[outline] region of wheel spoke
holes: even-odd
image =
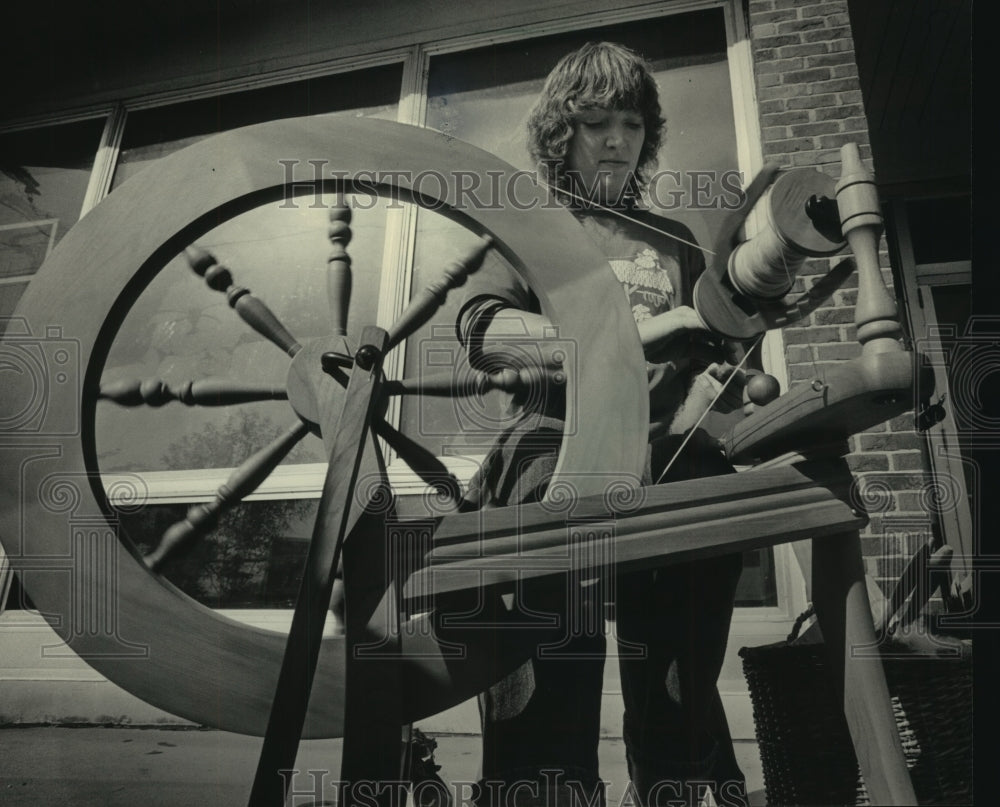
[[[404,395],[415,394],[438,397],[463,397],[482,394],[495,390],[501,390],[507,392],[517,392],[537,384],[558,385],[565,383],[565,373],[560,370],[533,368],[526,368],[519,370],[507,369],[491,373],[476,371],[465,377],[457,376],[453,373],[443,373],[386,381],[383,387],[384,395]]]
[[[154,571],[158,570],[166,560],[186,545],[206,535],[218,522],[220,516],[255,490],[270,474],[299,441],[310,431],[306,423],[301,421],[243,462],[217,490],[215,499],[208,503],[200,503],[191,507],[184,518],[167,529],[155,550],[144,558],[146,565]]]
[[[160,379],[125,379],[101,384],[98,397],[127,407],[144,406],[158,407],[172,401],[179,401],[188,406],[225,406],[244,403],[287,399],[287,392],[283,387],[267,384],[238,383],[224,379],[207,379],[170,384]]]
[[[249,326],[293,357],[300,350],[301,346],[282,324],[270,309],[247,289],[236,285],[229,269],[218,263],[212,254],[196,246],[185,249],[187,260],[193,271],[203,278],[210,287],[226,294],[229,304]]]
[[[432,317],[444,302],[449,291],[462,285],[470,274],[478,270],[482,265],[486,254],[493,244],[492,238],[484,234],[479,242],[467,255],[449,264],[443,272],[441,277],[429,284],[412,298],[409,304],[389,330],[388,348],[390,349],[412,334]]]
[[[449,497],[456,507],[462,498],[461,486],[457,479],[437,456],[405,435],[383,420],[377,420],[372,423],[373,431],[395,450],[399,456],[428,486],[432,487],[441,494]]]
[[[351,218],[351,209],[345,202],[343,193],[338,193],[336,204],[330,210],[329,217],[328,238],[332,246],[328,260],[327,285],[334,331],[335,335],[346,335],[348,316],[352,287],[351,260],[346,248],[353,236],[350,228]]]

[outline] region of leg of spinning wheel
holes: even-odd
[[[838,690],[842,693],[845,715],[862,774],[873,804],[910,805],[917,803],[905,762],[881,661],[877,654],[874,627],[865,585],[859,534],[854,531],[836,536],[814,540],[812,550],[813,596]]]
[[[351,505],[363,455],[366,459],[365,473],[378,472],[377,462],[371,462],[373,451],[363,449],[372,443],[367,439],[373,410],[377,402],[380,368],[377,363],[370,373],[357,368],[352,372],[339,420],[335,411],[321,411],[321,426],[329,451],[330,460],[272,707],[249,803],[250,807],[279,807],[284,804],[288,781],[279,772],[293,769],[304,723],[334,581],[345,536],[360,519],[361,507]],[[373,346],[377,356],[381,356],[387,335],[380,328],[365,328],[361,344]]]
[[[385,806],[404,803],[403,795],[392,791],[401,778],[401,748],[402,702],[398,660],[400,649],[398,585],[394,571],[399,566],[384,507],[364,513],[344,545],[344,570],[346,635],[344,735],[338,804],[345,807],[376,802]],[[391,495],[386,484],[378,501],[389,502]],[[381,479],[385,481],[384,468],[378,455]],[[374,451],[379,453],[373,437],[370,441]]]

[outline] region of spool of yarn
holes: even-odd
[[[806,257],[784,241],[768,215],[768,225],[763,232],[736,247],[730,258],[729,269],[730,280],[743,295],[758,299],[769,299],[780,298],[791,289],[796,275]]]
[[[798,169],[785,173],[775,182],[764,201],[766,225],[758,235],[738,246],[731,254],[728,269],[730,281],[737,290],[748,297],[758,299],[778,299],[790,290],[796,275],[807,257],[829,256],[841,250],[845,244],[836,218],[816,214],[825,210],[822,206],[808,204],[810,199],[832,199],[836,191],[833,178],[813,169]]]

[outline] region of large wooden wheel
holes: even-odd
[[[644,459],[648,418],[644,362],[634,322],[603,257],[590,246],[569,213],[545,203],[545,192],[517,181],[517,204],[457,207],[456,171],[497,172],[501,185],[515,173],[509,165],[460,141],[430,131],[376,121],[295,119],[254,126],[206,140],[162,160],[128,182],[90,213],[68,234],[32,282],[18,309],[28,341],[60,338],[79,352],[80,385],[55,382],[59,367],[49,361],[25,400],[25,386],[0,389],[5,424],[32,407],[44,409],[44,428],[8,431],[19,458],[2,466],[0,537],[15,568],[35,570],[24,579],[31,599],[94,668],[145,701],[189,720],[256,736],[264,733],[285,645],[283,635],[244,626],[198,604],[148,569],[126,542],[114,542],[112,556],[91,564],[77,556],[89,538],[115,526],[96,460],[94,421],[103,364],[110,344],[128,309],[159,269],[218,222],[266,201],[314,191],[313,160],[322,160],[343,179],[323,184],[326,190],[343,190],[374,171],[392,179],[376,189],[430,205],[486,236],[538,294],[544,312],[559,328],[560,338],[574,341],[581,360],[567,387],[576,427],[565,435],[556,476],[570,477],[579,494],[598,493],[610,474],[638,478]],[[438,624],[433,614],[421,618],[427,627],[402,632],[404,719],[419,719],[470,697],[524,658],[530,647],[521,636]],[[344,706],[344,639],[330,636],[323,643],[303,737],[340,736]],[[330,340],[304,344],[293,362],[298,378],[324,378],[319,356],[343,344],[335,333]],[[109,617],[94,629],[71,631],[83,601],[99,604]],[[414,194],[404,178],[430,173],[443,179]],[[280,160],[300,159],[292,176],[287,176]],[[465,646],[461,662],[441,647]],[[71,487],[72,508],[55,500]],[[294,412],[308,422],[308,407],[298,404]],[[287,439],[300,437],[305,427],[296,426]]]

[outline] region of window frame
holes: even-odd
[[[941,343],[942,336],[931,288],[940,286],[972,284],[972,260],[937,263],[917,263],[913,248],[910,225],[906,209],[907,198],[891,199],[887,205],[893,230],[902,297],[910,327],[910,339],[922,342],[926,353],[938,356],[946,355]],[[956,571],[969,572],[976,551],[975,537],[979,532],[973,518],[959,443],[960,437],[953,410],[946,402],[954,401],[946,368],[940,361],[932,361],[935,384],[934,401],[945,395],[943,419],[935,426],[924,432],[930,471],[934,478],[948,478],[959,487],[954,507],[935,508],[935,515],[945,543],[955,549],[952,568]]]
[[[118,128],[115,118],[118,107],[105,107],[89,113],[58,116],[42,120],[36,120],[0,127],[0,135],[96,120],[104,118],[105,123],[92,166],[88,182],[76,221],[80,220],[106,193],[102,188],[102,172],[106,170],[109,151]],[[36,272],[0,277],[0,286],[30,283]],[[53,237],[46,252],[46,259],[55,245]],[[22,225],[16,223],[8,225],[0,225],[0,230]],[[47,221],[59,221],[55,219]]]
[[[86,213],[110,192],[129,112],[165,105],[402,62],[402,73],[397,111],[397,121],[424,126],[427,109],[427,82],[431,58],[499,43],[531,39],[558,33],[711,9],[723,9],[739,168],[748,179],[764,165],[748,23],[743,5],[736,0],[660,0],[631,8],[591,11],[546,22],[525,24],[380,50],[380,41],[371,41],[369,53],[321,61],[306,67],[288,67],[252,77],[214,82],[194,88],[166,90],[123,99],[113,106],[106,103],[67,117],[31,121],[13,128],[47,125],[104,114],[108,117],[80,216]],[[386,328],[404,307],[411,293],[416,230],[416,211],[410,206],[388,211],[376,324]],[[804,578],[789,544],[774,546],[778,606],[739,607],[733,616],[741,634],[772,633],[779,629],[774,623],[788,623],[806,607]],[[231,469],[211,469],[207,471],[144,472],[149,504],[209,500]],[[325,472],[321,463],[281,470],[247,500],[319,497]],[[384,446],[391,487],[400,496],[424,494],[425,485]],[[763,344],[763,365],[787,390],[788,382],[781,331],[768,331]],[[443,459],[466,484],[477,466],[476,457]],[[405,346],[389,355],[385,372],[392,378],[402,373]],[[748,238],[765,225],[762,213],[754,212],[746,223]],[[396,426],[400,417],[400,402],[393,398],[386,418]],[[110,487],[116,475],[106,474],[106,487]]]

